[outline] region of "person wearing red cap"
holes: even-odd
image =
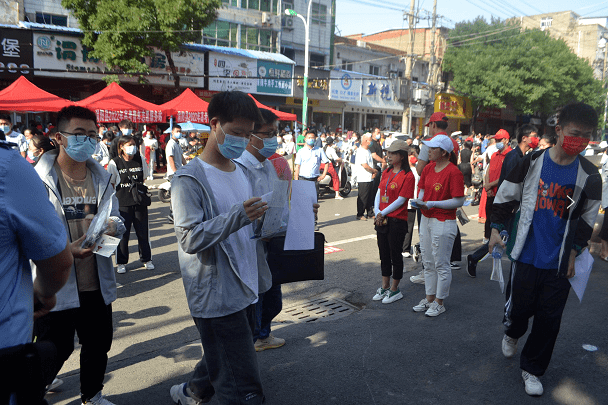
[[[494,199],[498,189],[499,180],[503,163],[507,154],[511,153],[511,148],[509,145],[510,134],[505,130],[501,128],[494,137],[498,151],[491,156],[490,162],[484,178],[484,186],[487,196],[485,210],[487,219],[491,216]],[[486,242],[472,254],[467,256],[467,272],[470,277],[476,277],[476,267],[479,261],[484,257],[487,252],[487,244]],[[484,228],[484,239],[489,240],[491,232],[490,221],[486,220]]]
[[[538,134],[538,130],[534,125],[526,124],[517,130],[517,137],[518,147],[514,148],[511,152],[506,155],[502,167],[499,179],[498,188],[500,186],[510,171],[514,167],[520,162],[529,151],[535,149],[538,145],[539,141]]]

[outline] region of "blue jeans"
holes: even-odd
[[[259,299],[256,304],[256,323],[253,335],[254,342],[258,339],[265,339],[269,337],[271,330],[271,321],[282,311],[282,299],[281,284],[277,285],[273,285],[268,291],[259,295]]]
[[[187,386],[197,400],[208,400],[216,393],[220,404],[238,404],[257,405],[262,404],[264,398],[256,354],[252,337],[252,330],[255,323],[254,311],[256,305],[252,305],[247,308],[227,316],[216,318],[193,318],[201,337],[201,341],[204,352],[203,357],[196,366],[193,374]]]

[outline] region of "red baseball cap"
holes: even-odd
[[[495,135],[493,138],[497,140],[504,139],[510,139],[510,135],[509,135],[508,131],[504,130],[505,129],[500,129]]]
[[[448,119],[446,115],[442,112],[434,112],[430,117],[428,123],[424,126],[428,127],[432,122],[444,121],[447,121]]]
[[[474,142],[474,139],[471,137],[469,137],[465,139],[465,141],[469,141]]]

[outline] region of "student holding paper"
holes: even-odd
[[[244,169],[233,161],[243,155],[256,124],[263,120],[253,99],[239,90],[215,94],[208,107],[210,135],[203,153],[176,171],[172,181],[172,200],[175,230],[178,243],[178,257],[190,312],[200,335],[204,353],[189,381],[174,386],[169,390],[173,402],[185,405],[207,402],[216,394],[220,404],[262,404],[264,398],[252,332],[255,322],[255,308],[259,293],[265,293],[271,286],[272,281],[266,258],[262,239],[252,239],[253,231],[252,222],[260,219],[268,207],[254,192],[247,174]]]
[[[70,276],[65,286],[56,294],[57,304],[49,314],[35,321],[34,331],[37,341],[51,341],[57,348],[57,359],[54,370],[57,374],[74,349],[74,333],[78,334],[81,350],[80,387],[82,403],[108,405],[112,404],[102,395],[103,382],[113,335],[111,303],[117,299],[116,282],[111,258],[93,254],[92,247],[85,249],[81,247],[91,220],[107,200],[111,199],[111,213],[106,234],[120,238],[126,229],[119,214],[119,205],[110,181],[110,175],[92,156],[98,141],[96,116],[94,112],[84,107],[64,107],[58,114],[56,140],[59,148],[43,154],[35,168],[46,187],[49,199],[66,228],[74,261]]]
[[[496,245],[504,246],[499,234],[513,217],[514,226],[509,237],[507,253],[512,261],[511,272],[506,293],[507,299],[504,315],[505,334],[502,343],[502,352],[505,357],[510,358],[516,355],[518,341],[527,331],[529,318],[534,317],[532,329],[522,351],[520,362],[526,393],[530,395],[542,395],[543,387],[538,377],[544,374],[549,364],[560,327],[561,319],[570,289],[569,278],[575,276],[575,257],[581,254],[592,234],[601,199],[602,181],[597,169],[593,164],[580,154],[586,147],[597,126],[597,114],[591,106],[581,103],[574,103],[564,107],[558,115],[558,123],[555,128],[558,138],[555,147],[528,154],[511,170],[498,190],[494,203],[491,220],[492,231],[489,246],[490,253]]]

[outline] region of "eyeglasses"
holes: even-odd
[[[70,133],[65,131],[61,131],[57,133],[59,133],[64,136],[75,136],[77,140],[78,141],[83,142],[87,140],[88,140],[95,143],[99,142],[99,138],[97,133],[92,134],[88,135],[89,134],[75,133]]]

